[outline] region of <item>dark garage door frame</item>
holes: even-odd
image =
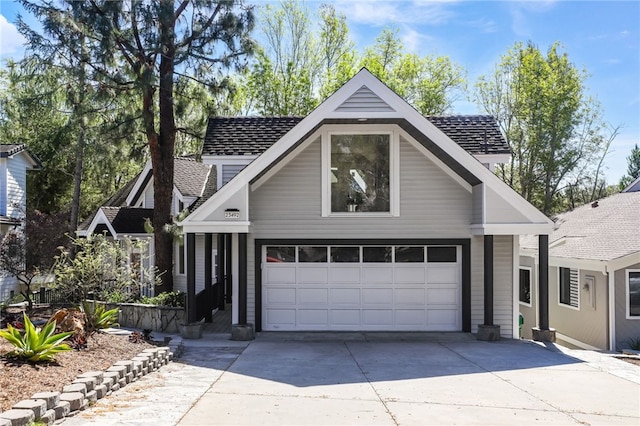
[[[364,246],[385,245],[436,245],[461,246],[462,250],[461,266],[462,270],[462,287],[461,291],[462,305],[462,332],[471,332],[471,256],[470,249],[471,243],[470,239],[364,239],[360,240],[352,239],[255,239],[255,331],[262,331],[262,255],[263,247],[267,245],[354,245]]]

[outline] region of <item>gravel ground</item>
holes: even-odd
[[[5,358],[3,355],[12,350],[13,346],[3,339],[0,339],[0,411],[6,411],[14,404],[23,399],[27,399],[37,392],[52,391],[61,391],[63,386],[71,383],[78,374],[89,371],[104,370],[111,366],[116,361],[130,359],[145,349],[154,346],[147,342],[135,343],[130,342],[127,336],[104,334],[96,334],[88,340],[86,349],[63,352],[56,355],[56,362],[45,364],[30,364]]]

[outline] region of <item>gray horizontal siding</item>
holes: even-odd
[[[250,216],[255,238],[468,238],[472,203],[471,194],[420,153],[406,141],[400,141],[400,217],[321,217],[321,147],[318,139],[268,181],[250,195]]]
[[[368,88],[364,85],[359,89],[337,108],[336,111],[343,112],[363,112],[367,111],[374,112],[392,112],[396,111]]]
[[[512,338],[513,314],[513,236],[494,236],[494,324],[500,326],[501,336],[505,338]],[[471,302],[472,332],[477,332],[478,325],[484,323],[484,245],[482,236],[477,236],[472,239],[471,256],[472,279]]]

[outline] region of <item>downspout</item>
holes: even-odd
[[[608,310],[609,308],[609,351],[616,351],[615,324],[615,276],[614,272],[609,271],[609,267],[607,264],[605,267],[605,272],[608,277],[609,303]]]

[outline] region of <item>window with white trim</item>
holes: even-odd
[[[390,171],[390,152],[391,142],[389,134],[332,134],[330,138],[331,160],[331,213],[356,212],[390,212]]]
[[[579,309],[580,286],[579,285],[579,270],[570,268],[559,267],[559,281],[558,279],[559,287],[559,304],[568,306]]]
[[[398,147],[398,135],[384,126],[375,126],[370,130],[355,133],[327,130],[323,135],[323,216],[397,216],[399,208]]]
[[[627,305],[627,319],[640,319],[640,270],[626,270],[626,285]]]
[[[526,305],[531,306],[531,268],[522,268],[522,266],[519,270],[519,302]]]

